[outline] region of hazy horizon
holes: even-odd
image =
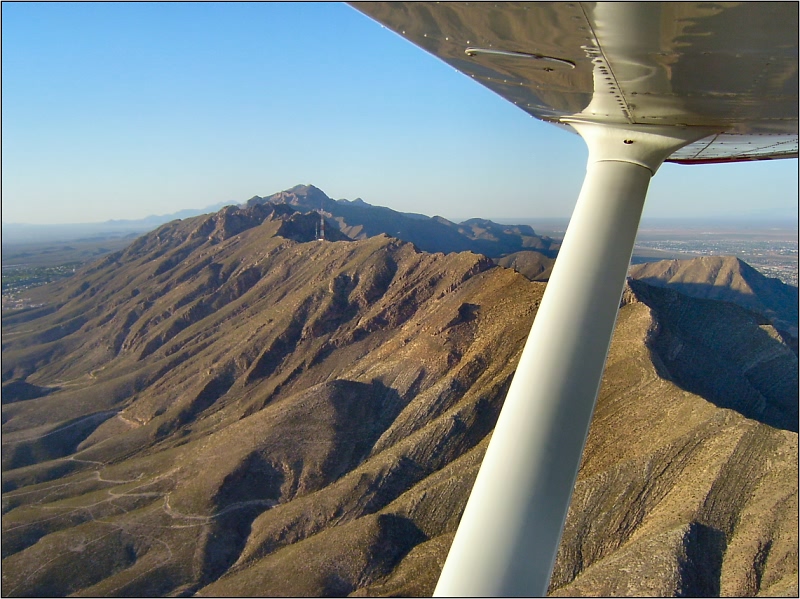
[[[729,223],[738,223],[744,226],[763,226],[770,223],[791,228],[798,228],[798,213],[778,213],[756,213],[676,216],[644,215],[640,223],[640,227],[652,224],[680,226],[689,223],[697,224],[718,223],[722,225]],[[227,205],[242,205],[249,199],[259,194],[253,194],[244,199],[218,202],[211,205],[200,207],[182,207],[172,212],[152,213],[140,217],[128,218],[111,218],[103,220],[64,222],[23,222],[2,220],[2,226],[37,226],[48,227],[114,224],[132,223],[166,217],[184,218],[216,211]],[[443,214],[424,212],[416,212],[429,217],[440,216],[457,223],[476,218],[488,219],[501,224],[568,223],[572,215],[550,216],[538,216],[534,214],[528,214],[516,216],[492,215],[488,212],[466,215]],[[367,202],[372,205],[390,208],[399,212],[412,212],[395,208],[386,204]],[[330,198],[336,200],[345,200],[352,201],[357,198]],[[260,196],[267,197],[283,189]]]
[[[686,216],[662,216],[644,215],[640,223],[640,227],[655,224],[667,226],[679,226],[687,224],[719,224],[738,223],[744,226],[763,226],[770,223],[783,227],[798,229],[798,214],[751,214],[692,215]],[[166,217],[186,218],[196,215],[191,213],[203,214],[216,211],[227,205],[243,205],[252,195],[245,199],[224,202],[202,207],[184,207],[170,213],[153,213],[137,218],[111,218],[103,220],[67,222],[23,222],[2,220],[2,226],[16,226],[67,227],[71,226],[133,223]],[[571,215],[555,216],[538,216],[530,214],[515,216],[503,216],[485,214],[453,215],[419,212],[429,217],[440,216],[456,223],[476,218],[488,219],[501,224],[568,223]],[[384,204],[368,202],[373,205],[386,207],[402,212],[408,212]],[[332,198],[352,201],[357,198]],[[266,194],[261,197],[267,197],[272,194]],[[179,215],[186,212],[185,216]]]
[[[146,219],[95,223],[43,224],[15,223],[2,223],[3,232],[2,243],[4,247],[31,245],[39,245],[43,243],[69,243],[102,239],[115,240],[139,237],[173,219],[167,218],[160,220],[154,215],[153,222],[146,224]],[[796,239],[798,231],[797,219],[704,217],[672,218],[649,217],[641,220],[638,239],[678,232],[683,238],[690,238],[695,235],[699,239],[708,235],[728,235],[745,237],[752,234],[765,238],[782,239]],[[495,223],[507,225],[529,225],[540,235],[561,238],[569,222],[569,217],[533,218],[515,218],[491,218]],[[448,218],[451,222],[460,223],[471,218],[486,218],[479,215],[465,218]],[[183,215],[174,218],[189,218],[194,215]],[[175,215],[160,215],[165,218]]]

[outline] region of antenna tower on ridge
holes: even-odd
[[[319,236],[319,240],[324,241],[325,239],[325,223],[323,211],[324,207],[322,198],[320,198],[320,207],[319,211],[320,219],[319,229],[320,233]]]

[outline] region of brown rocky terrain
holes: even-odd
[[[501,266],[512,269],[522,274],[531,281],[547,281],[551,275],[553,266],[555,262],[555,258],[550,258],[538,251],[525,250],[525,251],[516,252],[494,259],[495,263]]]
[[[694,297],[727,301],[768,316],[774,325],[796,339],[798,335],[798,289],[777,279],[766,277],[738,258],[731,256],[705,256],[690,260],[667,260],[636,265],[631,268],[630,277],[660,287],[668,287]]]
[[[456,224],[440,216],[430,217],[414,213],[403,213],[384,207],[371,205],[359,198],[353,201],[331,199],[321,190],[312,185],[299,185],[266,197],[253,196],[245,205],[252,206],[267,203],[288,205],[301,211],[321,210],[335,225],[343,233],[352,239],[363,239],[382,234],[386,234],[412,243],[419,249],[429,252],[451,252],[470,251],[494,257],[522,250],[534,250],[554,258],[559,244],[549,237],[537,235],[531,227],[526,225],[501,225],[485,219],[472,219]]]
[[[406,242],[383,235],[354,240],[334,229],[325,241],[315,241],[316,214],[299,214],[290,203],[254,202],[248,207],[169,223],[57,285],[39,289],[44,306],[3,317],[3,480],[2,595],[101,596],[426,595],[432,592],[544,288],[476,253],[427,253]],[[798,591],[797,358],[765,316],[731,303],[693,297],[633,280],[626,291],[550,590],[552,595],[796,595]]]

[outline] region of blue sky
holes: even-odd
[[[530,117],[481,86],[346,5],[332,3],[2,3],[2,222],[60,223],[143,217],[266,195],[302,183],[312,183],[334,198],[356,198],[400,210],[455,218],[537,218],[569,216],[580,189],[587,153],[581,138]],[[798,179],[796,159],[732,165],[684,166],[665,164],[652,182],[644,217],[773,216],[797,215]]]

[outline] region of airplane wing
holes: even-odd
[[[793,157],[798,156],[798,2],[598,2],[354,2],[349,4],[472,78],[536,118],[556,123],[575,117],[602,122],[663,125],[710,126],[717,131],[674,152],[667,160],[687,164]]]
[[[482,84],[536,118],[577,130],[590,149],[583,187],[487,451],[436,588],[439,596],[544,596],[548,586],[593,410],[649,182],[663,161],[691,164],[798,157],[798,2],[534,2],[530,3],[458,2],[356,2],[353,6]]]

